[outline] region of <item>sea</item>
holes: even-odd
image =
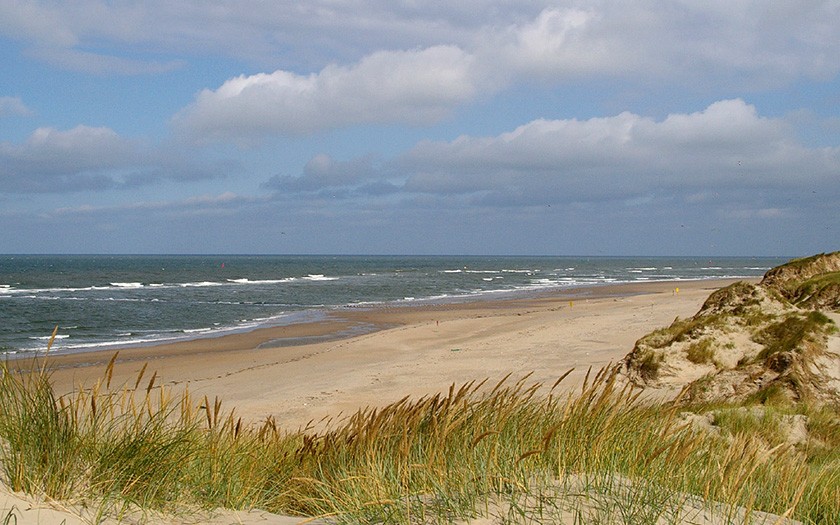
[[[790,259],[785,257],[657,257],[487,256],[167,255],[0,255],[0,357],[17,358],[44,352],[54,328],[59,326],[51,352],[68,353],[149,345],[230,334],[260,328],[322,319],[338,309],[471,301],[486,298],[511,297],[619,283],[755,277]]]

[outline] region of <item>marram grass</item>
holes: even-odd
[[[677,403],[653,404],[640,401],[639,393],[620,385],[613,371],[602,369],[572,393],[559,393],[563,376],[550,388],[507,379],[495,384],[472,382],[439,394],[360,411],[345,420],[329,422],[319,430],[286,431],[271,419],[252,425],[223,409],[219,399],[195,399],[186,391],[176,395],[142,373],[129,385],[111,386],[112,361],[104,378],[93,386],[59,397],[53,391],[48,368],[35,366],[27,374],[0,367],[0,429],[3,480],[15,490],[45,495],[56,499],[95,502],[103,515],[118,516],[128,509],[173,512],[188,508],[260,509],[299,516],[320,516],[347,523],[452,523],[484,515],[500,523],[685,523],[711,512],[727,523],[745,523],[764,511],[810,523],[840,523],[840,424],[836,410],[790,407],[779,410],[806,412],[814,439],[797,447],[770,438],[775,427],[732,424],[718,436],[689,430],[679,422],[679,412],[690,409]]]

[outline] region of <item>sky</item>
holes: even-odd
[[[730,0],[609,1],[471,0],[452,2],[393,0],[72,1],[0,0],[0,253],[383,254],[801,256],[840,248],[840,1],[775,2]]]

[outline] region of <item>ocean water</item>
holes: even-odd
[[[451,302],[604,284],[643,281],[755,277],[788,258],[628,257],[505,257],[413,256],[60,256],[0,255],[0,354],[16,358],[44,350],[54,326],[60,326],[52,352],[100,350],[214,336],[323,317],[331,309],[383,305],[405,305],[423,302]]]

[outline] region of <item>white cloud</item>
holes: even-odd
[[[582,74],[623,72],[636,63],[630,48],[608,34],[603,34],[604,16],[595,9],[552,9],[544,9],[533,21],[508,27],[506,31],[494,31],[488,38],[488,46],[477,51],[496,64],[501,57],[501,66],[513,72],[541,77],[552,76],[566,78]]]
[[[477,49],[480,54],[499,53],[509,70],[561,82],[583,75],[616,76],[644,81],[646,77],[675,85],[692,86],[698,78],[726,79],[737,84],[758,87],[786,84],[801,76],[820,79],[831,78],[840,71],[840,38],[834,22],[840,15],[840,5],[835,2],[812,2],[805,6],[797,4],[769,4],[745,0],[741,1],[664,4],[646,1],[613,3],[578,2],[574,8],[546,8],[533,20],[510,26],[504,31],[493,28],[486,37],[490,49]]]
[[[133,156],[133,146],[111,129],[103,127],[92,127],[81,125],[66,131],[46,127],[36,129],[23,145],[14,145],[7,143],[0,144],[0,153],[7,162],[27,166],[31,170],[36,170],[45,173],[80,172],[103,168],[110,168],[120,165],[128,157]]]
[[[25,142],[18,144],[0,141],[0,193],[56,193],[87,190],[103,190],[118,187],[138,186],[161,178],[174,179],[194,179],[215,177],[222,174],[217,170],[232,167],[223,163],[213,166],[203,166],[188,159],[185,153],[174,154],[163,149],[149,149],[138,143],[123,138],[110,128],[79,125],[67,131],[46,127],[36,129]]]
[[[33,113],[22,101],[19,97],[0,97],[0,118],[12,116],[31,116]]]
[[[397,160],[399,171],[410,174],[404,190],[424,193],[492,195],[497,201],[540,202],[553,199],[565,201],[620,198],[680,191],[688,196],[710,187],[718,191],[759,186],[769,189],[789,188],[805,182],[824,185],[840,172],[840,148],[809,149],[799,144],[782,121],[760,117],[754,107],[737,99],[716,102],[701,112],[671,115],[660,121],[626,112],[613,117],[578,120],[536,120],[507,133],[492,137],[461,137],[451,142],[424,142]]]
[[[78,41],[74,29],[68,25],[69,17],[65,17],[61,9],[51,8],[31,2],[21,2],[10,0],[0,0],[0,33],[16,38],[40,42],[47,45],[74,46]]]
[[[302,75],[280,70],[270,74],[258,74],[230,79],[216,90],[204,90],[197,97],[195,102],[175,116],[174,123],[177,129],[202,137],[221,138],[245,138],[267,134],[297,134],[361,123],[381,123],[430,124],[446,116],[454,107],[471,99],[477,88],[472,71],[473,58],[455,46],[438,46],[415,51],[377,52],[350,67],[330,65],[316,74]]]
[[[161,56],[201,56],[221,54],[273,69],[318,71],[332,61],[351,65],[381,50],[424,49],[442,45],[455,46],[475,56],[491,58],[489,65],[504,66],[507,72],[528,73],[560,81],[582,73],[653,75],[674,82],[692,82],[698,72],[749,82],[785,83],[801,75],[816,78],[834,77],[840,69],[840,39],[835,22],[840,16],[840,3],[830,0],[801,3],[774,3],[752,0],[660,3],[647,0],[624,2],[579,1],[571,2],[488,0],[439,4],[414,2],[313,0],[306,2],[278,1],[272,2],[223,0],[210,5],[194,0],[175,2],[112,3],[98,0],[51,4],[2,0],[0,4],[0,33],[25,42],[33,54],[78,67],[80,55],[103,55],[99,67],[113,66],[117,71],[144,69],[119,52],[131,45]],[[169,60],[150,60],[149,70],[176,64]]]
[[[277,175],[265,183],[264,187],[285,194],[402,196],[414,199],[421,195],[459,199],[487,205],[524,206],[557,202],[623,201],[628,205],[675,197],[688,204],[713,206],[731,191],[750,193],[758,189],[775,199],[784,199],[792,189],[830,188],[840,172],[840,147],[810,148],[801,144],[784,120],[759,116],[755,107],[739,99],[717,101],[699,112],[671,114],[660,120],[625,112],[608,118],[536,120],[496,136],[462,136],[448,142],[424,141],[394,159],[376,162],[369,156],[339,162],[324,154],[313,157],[299,176]]]
[[[358,124],[392,124],[429,125],[449,115],[455,108],[532,78],[558,85],[585,77],[613,78],[645,84],[697,86],[697,79],[729,80],[740,85],[785,84],[801,76],[826,77],[840,72],[840,36],[831,33],[830,14],[840,15],[840,7],[825,3],[809,9],[791,10],[769,6],[762,9],[745,2],[726,7],[711,3],[700,6],[580,2],[575,8],[547,8],[525,17],[533,7],[523,8],[513,25],[494,18],[479,27],[461,20],[469,29],[470,37],[399,51],[372,51],[348,65],[330,64],[312,74],[301,74],[285,69],[230,79],[216,89],[206,89],[197,95],[195,102],[175,116],[176,127],[200,139],[226,140],[251,138],[275,134],[299,134]],[[358,17],[350,17],[346,24],[360,23]],[[341,7],[327,11],[334,15]]]

